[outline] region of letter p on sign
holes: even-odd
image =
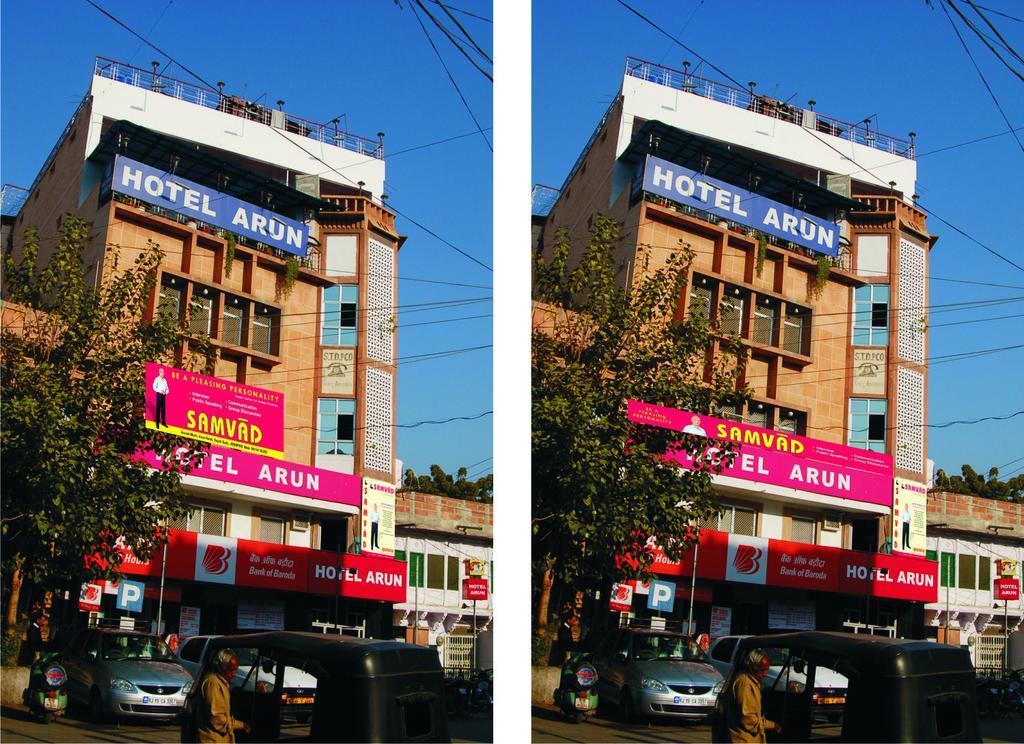
[[[648,598],[648,608],[653,610],[671,612],[673,608],[676,590],[676,583],[657,580],[651,580]]]
[[[145,587],[143,583],[130,581],[120,581],[116,605],[118,609],[133,612],[141,612],[143,604],[144,590]]]

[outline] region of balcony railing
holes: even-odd
[[[222,228],[199,220],[193,216],[180,213],[147,203],[133,197],[117,193],[113,195],[115,202],[144,211],[187,226],[193,226],[199,232],[223,238],[229,233]],[[281,250],[243,235],[233,233],[236,244],[251,250],[285,260],[292,257],[297,257],[301,267],[317,272],[321,270],[320,248],[311,247],[308,255],[304,257]]]
[[[271,109],[258,103],[252,102],[202,86],[178,80],[165,75],[101,57],[96,57],[94,75],[114,80],[137,87],[161,93],[177,99],[251,120],[304,136],[320,142],[335,146],[377,159],[383,159],[383,144],[339,129],[336,123],[321,124]]]
[[[335,205],[337,209],[332,211],[347,214],[361,214],[375,222],[389,232],[395,235],[395,215],[377,203],[367,196],[328,196],[321,197],[322,201]],[[329,214],[332,210],[324,208],[321,212]]]
[[[766,96],[757,95],[748,90],[731,86],[633,57],[627,57],[625,75],[651,82],[791,123],[901,157],[915,159],[914,142],[881,133],[864,123],[853,124],[812,111],[799,108]]]
[[[749,237],[756,238],[758,231],[754,228],[724,219],[718,215],[670,200],[662,196],[644,192],[643,197],[647,202],[672,209],[682,214],[699,219],[718,226],[724,222],[726,227],[730,230]],[[798,244],[764,233],[767,243],[784,250],[814,259],[825,257],[830,261],[832,267],[847,271],[852,270],[852,255],[848,248],[840,247],[838,256],[834,257],[816,252]]]

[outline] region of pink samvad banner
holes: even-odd
[[[362,479],[357,476],[313,467],[211,445],[205,456],[197,455],[203,462],[193,466],[190,475],[269,490],[319,500],[359,507],[362,499]],[[163,462],[152,450],[142,453],[142,459],[153,468],[163,468]],[[186,447],[178,451],[183,454],[189,452]]]
[[[147,428],[251,453],[280,459],[284,458],[284,397],[283,393],[153,363],[146,363],[145,414]]]
[[[891,456],[818,440],[637,401],[627,401],[627,417],[632,421],[696,435],[738,443],[740,450],[732,465],[723,469],[722,475],[781,486],[809,492],[890,507],[892,502],[893,463]],[[683,468],[694,469],[693,461],[687,452],[681,451],[669,457]]]

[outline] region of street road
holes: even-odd
[[[0,741],[11,742],[180,742],[180,733],[177,725],[152,725],[145,723],[126,722],[98,725],[89,721],[84,711],[73,710],[66,716],[53,723],[44,725],[34,721],[23,707],[3,706],[0,710]],[[457,719],[449,722],[453,742],[489,742],[493,740],[493,721],[489,719]],[[307,726],[296,728],[295,735],[301,733],[300,729],[309,730]]]

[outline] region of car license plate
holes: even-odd
[[[144,705],[163,706],[171,706],[180,705],[181,701],[172,697],[158,697],[144,696],[142,702]]]
[[[291,705],[294,704],[314,704],[314,697],[291,697],[287,699],[287,704]]]
[[[841,697],[826,697],[824,698],[819,698],[818,703],[821,705],[828,705],[845,704],[845,698]]]
[[[691,697],[683,696],[680,703],[685,706],[704,706],[713,704],[713,700],[709,698],[697,697]]]
[[[44,698],[44,709],[51,710],[60,710],[60,700],[57,698]]]

